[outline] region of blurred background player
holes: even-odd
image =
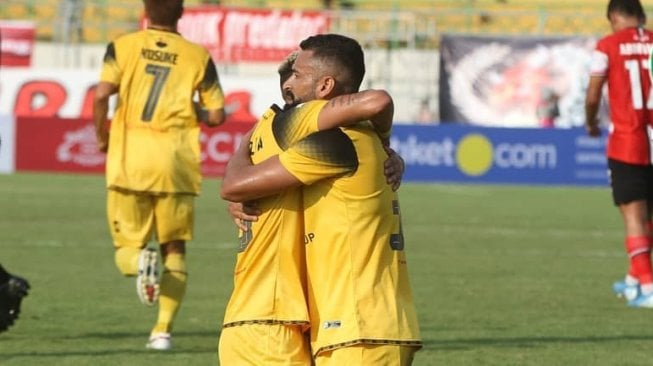
[[[290,109],[289,118],[303,127],[294,134],[297,141],[289,141],[289,147],[281,153],[255,165],[250,164],[248,144],[243,143],[229,162],[222,188],[223,197],[234,201],[255,199],[305,185],[302,189],[312,350],[316,365],[411,365],[415,351],[422,346],[407,271],[397,198],[383,173],[386,154],[382,142],[389,138],[393,114],[393,104],[389,94],[378,91],[365,91],[354,94],[358,89],[365,73],[362,48],[355,40],[339,35],[325,34],[310,37],[302,42],[290,79],[284,85],[297,108]],[[350,127],[311,134],[315,127],[323,126],[325,116],[341,113],[358,122]],[[368,98],[378,98],[384,101],[371,117],[359,118],[361,113],[351,113],[361,104],[368,103]],[[367,123],[367,118],[373,122],[380,135]],[[257,141],[256,131],[250,141]]]
[[[0,333],[6,331],[9,327],[13,325],[18,318],[21,310],[22,299],[27,296],[30,286],[27,280],[18,276],[13,275],[6,271],[4,267],[0,264]]]
[[[603,86],[607,80],[609,96],[610,116],[612,124],[608,140],[607,154],[613,200],[620,210],[625,226],[625,247],[630,260],[630,267],[624,279],[615,283],[612,288],[618,296],[626,297],[630,306],[653,308],[653,275],[651,267],[651,213],[653,201],[653,168],[651,164],[651,124],[653,120],[653,98],[648,64],[649,53],[653,43],[653,33],[643,27],[647,19],[639,0],[611,0],[607,7],[607,14],[613,33],[600,39],[592,56],[591,75],[586,96],[586,125],[589,136],[601,136],[597,116]]]
[[[170,349],[172,324],[185,293],[187,278],[185,255],[185,242],[192,239],[195,196],[199,194],[201,182],[198,112],[203,112],[201,118],[209,126],[219,126],[224,120],[224,98],[214,63],[205,49],[184,39],[177,31],[177,23],[183,12],[183,0],[144,0],[145,11],[149,22],[148,28],[121,37],[108,45],[94,102],[94,118],[99,149],[107,153],[106,174],[108,191],[107,198],[108,219],[115,248],[115,262],[121,273],[128,276],[137,275],[137,291],[142,302],[147,305],[159,304],[158,318],[146,347],[159,350]],[[159,285],[157,252],[146,247],[153,233],[157,238],[163,260],[163,271]],[[109,97],[116,93],[118,97],[117,107],[109,129],[107,119]],[[197,94],[202,110],[198,110],[193,99]]]

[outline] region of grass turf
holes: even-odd
[[[606,188],[475,186],[404,184],[400,191],[409,268],[425,347],[417,354],[414,365],[651,365],[650,347],[653,342],[650,310],[628,308],[611,294],[610,284],[624,274],[626,263],[621,220]],[[205,180],[204,191],[197,202],[196,239],[189,244],[188,265],[190,274],[187,295],[175,325],[173,351],[164,354],[145,350],[144,345],[156,315],[154,309],[141,306],[134,292],[134,280],[121,277],[115,269],[105,216],[103,176],[87,175],[17,174],[0,176],[0,261],[8,270],[28,278],[33,289],[24,302],[21,318],[9,332],[0,334],[0,365],[206,365],[217,364],[216,347],[224,308],[231,289],[236,246],[234,229],[218,194],[219,180]]]

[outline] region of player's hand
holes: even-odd
[[[597,137],[601,136],[601,130],[598,125],[588,125],[584,126],[586,127],[587,134],[592,137]]]
[[[7,292],[10,298],[22,298],[28,295],[28,291],[30,288],[29,282],[25,279],[17,276],[12,276],[8,282],[7,286],[8,286]]]
[[[104,132],[106,133],[97,133],[96,135],[98,151],[105,153],[108,151],[109,136],[108,132]]]
[[[405,168],[405,164],[403,158],[392,149],[388,146],[384,146],[385,151],[388,155],[388,159],[384,163],[384,174],[386,178],[386,182],[390,185],[393,191],[395,191],[399,189]]]
[[[242,230],[246,232],[247,228],[243,221],[248,221],[253,222],[258,221],[258,217],[261,213],[257,207],[255,202],[248,202],[244,203],[234,202],[229,202],[227,208],[229,214],[232,218],[236,226]]]

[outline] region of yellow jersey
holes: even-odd
[[[197,194],[200,190],[201,179],[200,164],[199,126],[192,99],[197,95],[201,106],[206,109],[219,109],[224,107],[224,97],[214,63],[205,49],[185,39],[179,33],[151,29],[147,29],[122,36],[109,44],[104,57],[100,80],[117,85],[119,89],[117,105],[111,124],[106,168],[107,186],[140,192],[183,193]]]
[[[305,256],[303,238],[303,216],[301,210],[301,190],[297,188],[257,200],[258,207],[261,211],[258,221],[246,223],[248,231],[239,233],[240,243],[234,273],[234,288],[226,309],[223,326],[228,327],[250,323],[287,324],[308,325],[308,314],[306,290]],[[326,102],[308,104],[305,108],[294,108],[284,112],[275,105],[265,112],[255,127],[249,142],[252,163],[257,164],[272,156],[277,155],[302,136],[317,131],[317,123],[311,124],[302,123],[307,115],[314,115],[315,110],[319,111]]]
[[[387,155],[370,123],[362,122],[356,126],[326,131],[311,135],[297,143],[280,155],[281,163],[296,177],[306,185],[303,189],[307,271],[312,348],[315,355],[325,351],[356,344],[393,344],[421,347],[420,333],[408,275],[398,198],[385,181],[383,165]]]

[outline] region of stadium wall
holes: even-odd
[[[492,128],[446,125],[435,126],[399,125],[394,127],[391,145],[406,160],[405,182],[430,182],[544,185],[580,185],[607,186],[607,169],[604,152],[605,138],[591,138],[586,136],[583,129],[552,129],[548,130]],[[0,136],[3,142],[0,152],[0,172],[9,173],[16,171],[86,173],[100,173],[104,171],[105,156],[97,151],[93,121],[87,118],[32,117],[0,118]],[[222,177],[227,162],[252,124],[232,121],[218,128],[212,129],[202,127],[200,142],[201,146],[202,171],[205,176]]]

